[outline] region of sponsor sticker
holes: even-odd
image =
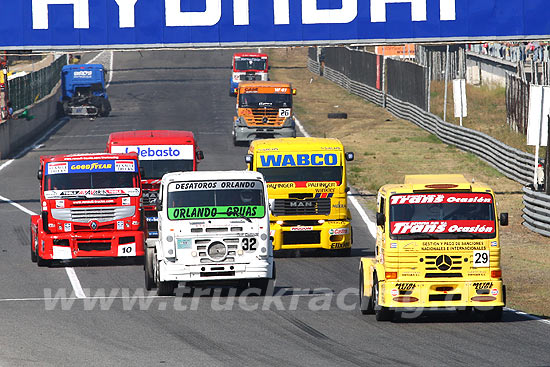
[[[346,235],[349,233],[349,229],[347,228],[332,228],[334,229],[330,229],[329,232],[330,235]]]
[[[494,288],[495,289],[492,289],[491,293],[493,296],[497,296],[499,293],[498,289]]]
[[[498,242],[494,241],[491,242],[491,247],[498,247]]]
[[[281,167],[304,166],[337,166],[339,163],[339,155],[335,153],[314,153],[310,154],[306,153],[300,154],[272,154],[260,155],[259,166],[262,167]]]
[[[177,249],[191,249],[192,247],[192,240],[190,239],[186,239],[178,238],[176,239]]]
[[[397,246],[397,243],[391,243],[390,246],[390,248],[397,248],[398,244]]]
[[[259,206],[251,205],[249,206],[228,206],[206,207],[186,207],[168,208],[168,218],[171,220],[195,219],[212,218],[212,219],[221,218],[243,217],[250,218],[262,218],[265,214],[265,206]]]
[[[46,175],[63,174],[68,173],[68,162],[51,162],[53,163],[48,163],[46,167]]]
[[[170,183],[168,187],[168,192],[185,191],[210,190],[217,190],[254,189],[258,190],[262,188],[262,182],[255,180],[234,180],[230,181],[203,181],[181,182]]]
[[[446,221],[399,221],[391,222],[391,234],[431,233],[493,233],[495,228],[494,225],[494,221],[486,220],[450,220]]]
[[[117,230],[124,230],[124,221],[117,221]]]
[[[71,223],[65,223],[64,226],[64,231],[66,232],[70,232],[72,231],[72,227]]]
[[[450,193],[446,194],[415,194],[395,195],[391,196],[390,201],[391,205],[423,204],[428,204],[441,203],[445,204],[460,203],[493,203],[492,195],[481,193]]]
[[[123,197],[122,200],[122,205],[126,206],[130,205],[131,201],[129,197]]]
[[[145,145],[141,146],[111,146],[111,153],[128,153],[133,152],[137,153],[139,160],[194,160],[194,149],[193,145]]]
[[[290,231],[296,232],[305,231],[312,231],[313,229],[313,227],[311,226],[298,226],[296,227],[290,227]]]
[[[398,296],[399,292],[397,288],[396,290],[395,288],[390,291],[392,292],[390,292],[392,297],[394,297]]]
[[[134,172],[136,171],[135,166],[135,161],[133,160],[116,160],[115,163],[115,171],[118,172]]]
[[[57,200],[55,201],[56,203],[56,208],[64,208],[65,206],[65,201],[63,200]]]

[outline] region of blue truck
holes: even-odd
[[[58,106],[58,114],[62,116],[79,117],[107,117],[111,111],[111,107],[105,87],[105,71],[103,65],[99,64],[78,64],[76,65],[67,65],[62,68],[61,76],[62,86],[61,84],[62,92]]]

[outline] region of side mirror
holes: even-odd
[[[253,162],[253,155],[249,154],[248,153],[245,157],[245,163],[250,164],[250,166]]]
[[[346,193],[350,191],[351,190],[350,187],[346,187],[345,190]]]
[[[508,213],[501,213],[500,216],[500,225],[503,226],[508,226],[509,222]]]
[[[42,180],[43,176],[43,172],[40,168],[37,173],[37,178],[40,182]]]
[[[196,159],[199,160],[199,161],[204,159],[204,154],[202,150],[200,150],[196,152]]]
[[[293,88],[292,91],[292,95],[296,95],[297,94],[297,90]]]
[[[155,202],[155,204],[157,212],[161,212],[163,208],[162,206],[162,202],[160,198],[157,198]]]
[[[377,226],[384,226],[385,224],[385,215],[382,213],[376,213],[376,220]]]
[[[353,161],[354,159],[354,153],[352,152],[347,152],[346,154],[345,152],[345,157],[346,161]]]

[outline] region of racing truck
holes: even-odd
[[[273,82],[257,81],[255,82],[241,82],[237,89],[237,114],[234,118],[233,125],[233,137],[234,145],[238,146],[243,144],[248,145],[252,140],[264,138],[296,137],[296,129],[292,103],[293,96],[297,93],[290,83],[280,82]]]
[[[109,136],[106,152],[115,153],[122,153],[137,152],[140,163],[143,195],[143,203],[145,216],[148,223],[148,238],[158,237],[158,221],[156,209],[156,201],[159,191],[161,178],[165,173],[177,171],[196,171],[199,163],[204,157],[203,152],[199,149],[193,133],[188,131],[166,130],[144,130],[140,131],[129,131],[113,133]]]
[[[61,95],[57,107],[59,116],[82,117],[107,117],[111,111],[111,107],[106,90],[105,83],[105,71],[103,65],[99,64],[78,64],[74,65],[66,65],[62,68],[61,77]]]
[[[270,226],[275,254],[284,254],[283,250],[317,249],[326,253],[341,256],[349,256],[351,252],[352,240],[351,214],[348,208],[347,192],[346,163],[354,159],[353,152],[345,152],[342,143],[336,139],[299,137],[295,138],[263,139],[252,142],[245,160],[248,165],[248,169],[263,174],[267,183],[270,208]]]
[[[31,216],[31,260],[41,266],[47,266],[54,260],[67,260],[86,257],[135,257],[137,262],[141,260],[144,254],[144,232],[146,224],[143,218],[141,204],[142,199],[140,174],[137,153],[113,154],[98,153],[96,154],[79,154],[48,156],[41,156],[37,177],[40,182],[40,192],[41,214]]]
[[[500,320],[506,300],[505,286],[503,285],[500,259],[501,247],[499,239],[499,227],[508,225],[508,213],[501,213],[498,220],[494,193],[490,187],[481,182],[471,183],[461,175],[407,175],[403,184],[390,184],[382,186],[378,191],[376,220],[377,232],[374,258],[362,258],[360,265],[360,307],[363,314],[375,314],[378,321],[392,321],[395,310],[417,312],[442,308],[456,310],[464,316],[474,310],[490,321]]]
[[[269,68],[268,63],[268,55],[259,53],[235,53],[233,57],[232,66],[232,76],[230,86],[230,96],[235,96],[237,93],[237,88],[240,82],[247,81],[269,81],[268,72]]]
[[[186,286],[234,283],[240,290],[251,286],[259,294],[266,294],[269,285],[269,281],[275,277],[272,248],[269,236],[269,216],[267,202],[267,192],[265,182],[261,174],[247,171],[213,171],[209,172],[177,172],[165,174],[162,179],[160,195],[157,204],[159,223],[159,238],[147,240],[145,263],[145,286],[148,291],[155,287],[159,296],[172,295],[179,282],[185,282]]]

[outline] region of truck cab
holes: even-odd
[[[148,290],[156,287],[158,296],[172,295],[179,282],[185,282],[187,286],[197,285],[233,283],[240,288],[250,287],[259,289],[258,293],[265,294],[270,280],[275,277],[272,248],[269,236],[269,216],[266,185],[262,175],[256,172],[240,171],[210,171],[208,172],[177,172],[165,174],[162,179],[158,203],[159,233],[158,239],[148,239],[145,261],[145,285]]]
[[[495,194],[490,187],[481,182],[473,183],[468,181],[461,175],[411,175],[405,177],[404,184],[390,184],[382,186],[378,191],[376,219],[377,223],[375,258],[362,258],[360,266],[360,290],[361,312],[366,313],[376,313],[377,320],[384,321],[391,320],[395,310],[454,309],[462,313],[468,313],[473,308],[490,321],[500,320],[506,300],[505,288],[503,284],[500,257],[499,226],[508,225],[508,214],[504,213],[497,217]]]
[[[106,152],[115,153],[124,153],[135,152],[138,156],[142,173],[143,204],[148,225],[148,238],[158,238],[158,220],[156,206],[161,180],[164,174],[176,171],[196,171],[199,163],[204,158],[204,154],[199,148],[193,133],[188,131],[170,130],[142,130],[140,131],[130,131],[118,132],[110,134],[107,144]]]
[[[107,117],[110,113],[111,107],[106,90],[105,81],[105,71],[103,65],[99,64],[78,64],[76,65],[66,65],[62,68],[61,77],[61,96],[58,105],[58,115],[66,115],[72,117]]]
[[[98,153],[49,156],[41,156],[39,170],[41,214],[31,216],[31,259],[40,266],[48,265],[52,260],[67,260],[84,257],[140,257],[144,255],[144,234],[145,222],[143,218],[141,204],[142,197],[140,175],[137,155],[133,153],[127,154],[112,154]]]
[[[241,82],[237,89],[237,114],[234,118],[233,125],[233,139],[236,146],[246,144],[255,139],[266,138],[296,137],[296,130],[293,109],[293,97],[296,93],[291,84],[282,82],[268,82],[258,81],[256,82]]]
[[[260,53],[236,53],[233,55],[232,66],[232,73],[230,87],[230,96],[235,96],[237,93],[237,89],[240,82],[251,81],[269,81],[268,72],[269,68],[268,61],[268,55]]]
[[[348,208],[347,193],[346,163],[354,159],[353,152],[346,153],[341,142],[337,139],[317,138],[301,138],[266,139],[253,141],[250,146],[246,161],[248,169],[263,174],[267,183],[270,207],[271,233],[274,251],[286,250],[317,249],[327,250],[336,255],[350,256],[352,241],[351,215]]]

